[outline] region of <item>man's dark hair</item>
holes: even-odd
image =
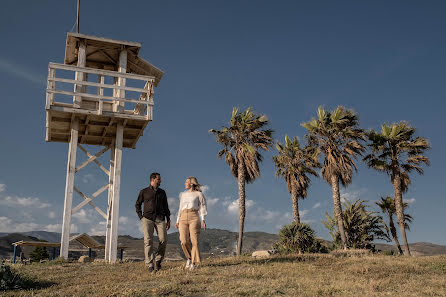
[[[160,176],[160,174],[156,172],[154,172],[150,174],[150,181],[154,179],[158,176]]]

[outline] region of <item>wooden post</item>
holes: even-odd
[[[60,256],[65,259],[69,258],[68,257],[68,253],[70,232],[71,221],[72,207],[72,203],[76,162],[76,158],[78,138],[78,127],[79,121],[77,118],[73,118],[71,122],[71,136],[68,153],[67,170],[66,180],[65,197],[63,219],[61,241]]]
[[[103,99],[101,99],[99,100],[98,111],[98,115],[102,115],[103,105]],[[105,82],[105,76],[103,75],[98,75],[98,83],[102,84],[102,86]],[[104,88],[102,87],[98,87],[97,90],[97,95],[102,96],[104,95]]]
[[[123,124],[118,121],[117,126],[115,144],[114,166],[113,179],[113,195],[111,203],[111,220],[110,239],[109,262],[113,263],[116,262],[117,254],[118,225],[119,215],[120,184],[121,168],[122,155],[123,135]]]
[[[115,153],[115,145],[114,140],[111,145],[110,164],[109,184],[108,197],[108,208],[107,212],[106,231],[105,257],[106,262],[107,261],[109,260],[110,246],[111,241],[110,237],[111,233],[111,218],[113,191],[114,166],[115,162],[114,163]]]
[[[127,65],[127,51],[128,50],[124,49],[120,52],[119,59],[119,63],[118,72],[125,73],[126,73]],[[114,107],[114,111],[117,112],[123,112],[124,110],[124,102],[116,101],[115,100]],[[126,79],[122,77],[118,77],[118,86],[125,87],[126,83]],[[125,98],[125,91],[123,90],[118,90],[117,95],[117,97],[121,98]]]
[[[13,261],[13,265],[14,264],[16,263],[16,259],[17,245],[14,245]]]
[[[84,40],[79,41],[78,57],[77,66],[80,67],[85,67],[86,63],[86,44]],[[81,96],[74,96],[73,101],[73,107],[75,108],[79,108],[82,100]],[[85,74],[82,72],[76,72],[75,76],[75,80],[82,81],[84,81]],[[85,89],[80,85],[75,85],[75,92],[81,92]]]

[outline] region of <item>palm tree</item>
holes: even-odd
[[[371,130],[368,135],[372,152],[364,158],[368,166],[377,170],[385,172],[389,175],[394,188],[395,206],[399,227],[404,243],[404,253],[410,256],[410,252],[405,231],[404,212],[402,193],[406,192],[410,183],[409,173],[414,170],[421,174],[425,171],[421,168],[422,163],[429,165],[429,160],[426,156],[422,155],[430,146],[427,139],[421,137],[413,138],[416,129],[404,122],[401,122],[390,125],[383,124],[381,128],[381,133]]]
[[[332,111],[326,111],[323,107],[319,107],[317,117],[306,123],[302,124],[309,132],[308,138],[309,144],[318,148],[318,152],[323,154],[323,164],[321,172],[322,176],[332,188],[334,208],[336,219],[344,249],[347,249],[347,242],[343,224],[343,216],[339,188],[339,183],[345,186],[351,183],[353,174],[353,169],[357,170],[354,159],[365,150],[360,141],[364,139],[364,131],[359,126],[358,116],[351,110],[346,109],[345,107],[340,106]]]
[[[376,203],[380,208],[383,213],[387,213],[389,218],[389,227],[396,246],[400,254],[400,255],[404,255],[402,250],[398,239],[396,230],[393,219],[393,215],[395,214],[396,210],[395,205],[395,201],[392,197],[388,196],[386,198],[382,197],[380,202],[376,202]],[[410,215],[405,213],[404,216],[405,224],[405,228],[409,230],[409,226],[408,223],[411,223],[413,219]],[[408,206],[408,202],[403,202],[403,207],[405,210]]]
[[[292,200],[293,216],[294,222],[300,223],[300,219],[298,205],[298,199],[300,198],[304,199],[307,195],[307,190],[311,182],[308,173],[314,176],[318,176],[316,171],[313,169],[320,166],[314,153],[315,149],[309,146],[301,148],[297,136],[291,141],[287,134],[285,137],[285,144],[277,143],[276,148],[280,154],[272,158],[277,168],[276,176],[282,176],[285,180],[287,184],[288,190],[291,195]]]
[[[219,151],[218,156],[220,158],[225,157],[225,160],[229,166],[234,177],[238,179],[239,197],[239,235],[237,249],[237,256],[241,255],[245,215],[246,211],[245,206],[245,187],[246,183],[250,183],[260,176],[259,163],[262,159],[259,149],[268,151],[272,144],[272,137],[273,129],[262,129],[269,124],[266,115],[257,115],[249,107],[246,111],[239,113],[238,108],[233,108],[232,115],[230,121],[230,126],[224,127],[220,130],[211,129],[210,132],[215,134],[217,142],[223,145],[223,149]]]
[[[382,217],[377,214],[377,212],[366,210],[370,206],[366,204],[367,201],[358,199],[352,203],[346,200],[343,204],[344,208],[343,212],[344,222],[344,228],[347,235],[348,246],[353,248],[368,249],[374,250],[373,241],[377,239],[383,239],[381,240],[391,241],[388,234],[388,228]],[[337,227],[335,216],[331,217],[328,213],[325,213],[327,221],[323,221],[323,223],[329,230],[335,246],[340,245],[340,234]]]

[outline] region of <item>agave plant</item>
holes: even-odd
[[[312,246],[314,244],[315,240],[314,232],[308,224],[302,223],[298,223],[294,222],[290,224],[283,226],[278,235],[280,240],[275,244],[275,248],[276,248],[281,252],[297,252],[300,254],[304,251],[308,251]]]

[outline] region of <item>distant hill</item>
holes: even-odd
[[[200,239],[200,250],[204,258],[232,255],[235,251],[238,235],[238,233],[225,230],[215,229],[207,229],[201,232]],[[6,234],[2,237],[0,232],[0,258],[8,258],[12,257],[13,251],[12,243],[20,240],[37,241],[40,239],[52,242],[60,242],[60,233],[41,231],[33,231],[31,232]],[[245,232],[243,244],[243,252],[248,253],[257,250],[271,249],[272,245],[278,240],[278,235],[261,232]],[[127,235],[123,235],[118,237],[118,245],[127,247],[124,253],[124,259],[142,260],[144,258],[143,251],[143,238],[135,238]],[[410,245],[411,250],[414,255],[433,255],[446,254],[446,246],[438,245],[430,243],[420,242],[411,244]],[[168,244],[166,257],[170,259],[183,259],[183,254],[180,245],[179,232],[168,234]],[[76,242],[70,243],[70,252],[69,257],[76,258],[83,254],[87,254],[87,250],[83,246]],[[377,250],[385,251],[392,250],[397,251],[393,244],[375,244]],[[104,250],[93,250],[94,256],[98,258],[103,258],[104,254]],[[22,250],[27,258],[30,252],[35,248],[25,246]],[[105,242],[105,236],[91,236],[104,245]],[[157,237],[155,237],[155,242],[157,246]]]

